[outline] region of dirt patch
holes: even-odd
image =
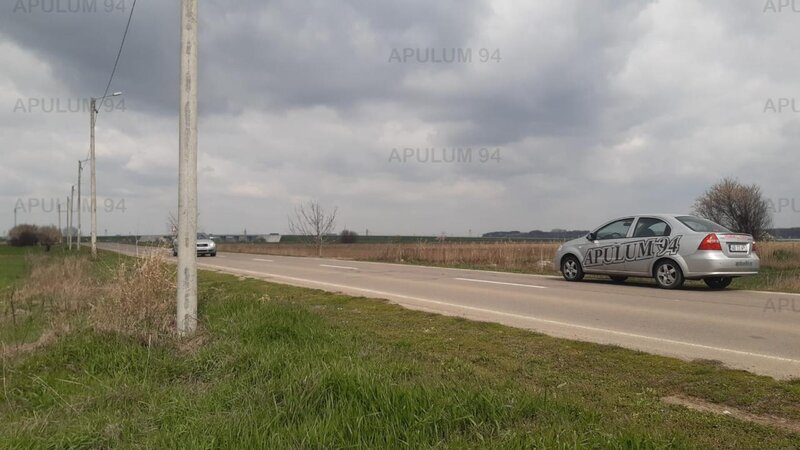
[[[763,416],[750,413],[731,407],[717,404],[695,398],[676,396],[669,396],[661,399],[665,404],[682,406],[692,410],[730,416],[739,420],[766,426],[779,428],[796,433],[800,433],[800,422],[773,416]]]

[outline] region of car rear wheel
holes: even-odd
[[[671,260],[664,260],[658,263],[654,271],[655,279],[658,286],[663,289],[678,289],[684,284],[684,277],[681,269],[678,264]]]
[[[704,279],[704,281],[708,287],[714,290],[719,290],[727,288],[732,282],[733,278],[731,277],[710,277]]]
[[[610,279],[615,283],[621,283],[625,282],[628,278],[627,276],[609,276]]]
[[[576,257],[570,255],[564,258],[561,265],[561,271],[566,281],[581,281],[585,275],[580,263]]]

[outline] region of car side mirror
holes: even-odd
[[[591,241],[595,241],[597,237],[596,234],[597,233],[591,232],[586,237],[586,239]]]

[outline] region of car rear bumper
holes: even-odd
[[[714,276],[737,277],[757,275],[760,269],[760,260],[757,255],[753,254],[741,257],[729,257],[720,252],[710,251],[699,252],[684,258],[688,270],[685,275],[687,279],[711,277]]]
[[[197,255],[207,255],[216,254],[216,248],[197,248]],[[177,249],[173,248],[172,252],[173,252],[174,255],[177,255]]]

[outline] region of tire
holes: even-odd
[[[217,253],[215,252],[213,252],[209,255],[212,257],[216,257],[217,255]]]
[[[575,256],[569,255],[562,260],[561,267],[561,271],[563,276],[566,281],[574,282],[575,281],[581,281],[585,275],[581,265],[578,259]]]
[[[679,265],[675,262],[671,260],[663,260],[656,264],[654,271],[654,278],[659,288],[666,289],[677,289],[681,287],[685,281],[683,273]]]
[[[628,278],[627,276],[609,276],[612,282],[617,283],[621,283],[625,282]]]
[[[173,257],[177,257],[178,255],[177,251],[174,251],[173,249],[172,255]]]
[[[732,277],[710,277],[703,280],[710,289],[715,290],[721,290],[726,288],[732,283],[733,279]]]

